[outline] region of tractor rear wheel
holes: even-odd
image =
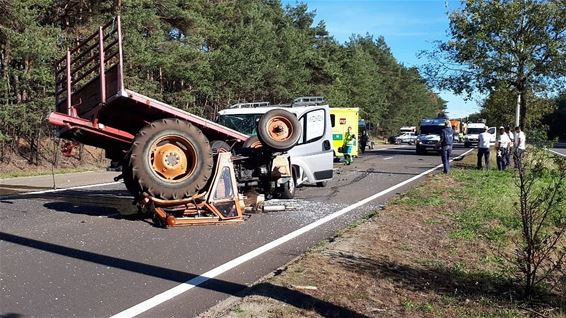
[[[258,137],[262,144],[276,151],[285,151],[291,149],[298,142],[301,135],[301,126],[296,116],[290,112],[283,109],[274,109],[264,114],[258,123]]]
[[[163,119],[154,122],[141,129],[137,135],[132,146],[130,162],[133,180],[139,184],[141,192],[145,192],[152,196],[168,200],[189,197],[197,193],[205,187],[212,173],[213,157],[209,142],[200,129],[185,121],[177,119]]]

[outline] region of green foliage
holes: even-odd
[[[540,92],[549,89],[563,87],[566,75],[566,6],[563,0],[542,1],[538,0],[519,0],[497,1],[469,0],[463,3],[462,9],[450,13],[450,41],[439,43],[436,51],[426,53],[433,62],[425,68],[429,78],[436,80],[435,84],[440,87],[450,89],[456,93],[491,92],[498,88],[511,89],[522,96],[521,123],[523,127],[528,116],[526,94],[531,91]]]
[[[549,156],[543,149],[531,148],[523,157],[515,178],[515,183],[519,191],[519,202],[516,206],[516,214],[522,218],[520,239],[516,244],[516,265],[520,271],[526,296],[530,298],[537,290],[537,286],[548,284],[557,284],[558,282],[548,280],[549,276],[556,272],[561,271],[566,258],[566,159],[558,156]]]
[[[502,85],[498,85],[488,96],[481,107],[480,117],[486,120],[490,126],[504,126],[515,127],[515,114],[517,99],[517,95]],[[556,110],[556,104],[553,99],[537,96],[530,92],[525,92],[524,97],[528,102],[529,106],[524,124],[524,129],[529,132],[533,129],[539,127],[544,119]]]
[[[566,125],[563,123],[566,123],[566,90],[562,90],[562,91],[553,101],[555,107],[553,112],[549,114],[544,118],[543,123],[549,126],[548,134],[551,139],[557,138],[560,140],[566,140]]]
[[[99,1],[51,0],[3,0],[0,10],[4,18],[0,23],[0,134],[8,138],[21,137],[31,140],[46,128],[44,117],[53,110],[54,78],[52,66],[55,60],[63,56],[67,47],[72,46],[89,36],[99,26],[118,14],[122,16],[124,34],[125,82],[128,88],[201,116],[212,118],[220,110],[235,102],[252,101],[288,102],[295,97],[305,95],[325,95],[333,107],[360,107],[362,116],[387,133],[396,132],[401,125],[416,125],[422,117],[432,116],[444,109],[444,103],[428,87],[416,69],[410,69],[398,64],[382,37],[375,39],[371,36],[354,36],[345,44],[338,43],[327,31],[324,22],[313,24],[315,14],[304,4],[283,7],[279,1],[264,0],[222,1],[196,0],[192,1],[106,0]]]

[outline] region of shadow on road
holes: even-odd
[[[11,234],[0,232],[0,240],[60,255],[137,273],[180,283],[186,282],[199,276],[194,274],[114,257],[49,243]],[[366,318],[366,316],[351,310],[314,297],[299,291],[267,283],[262,283],[243,293],[268,297],[288,304],[300,309],[312,310],[324,317],[343,317]],[[239,293],[245,290],[248,286],[213,278],[209,279],[197,287],[231,295],[243,296]],[[10,314],[5,314],[1,317],[19,317],[17,316],[5,316]]]
[[[0,318],[20,318],[25,317],[21,314],[17,313],[6,313],[4,314],[0,314]]]
[[[137,208],[133,203],[133,199],[127,191],[123,190],[91,190],[87,191],[67,190],[62,191],[38,194],[24,194],[1,199],[0,203],[12,204],[16,201],[23,200],[37,199],[49,202],[42,204],[46,208],[54,211],[75,214],[80,214],[92,216],[106,216],[112,218],[120,218],[137,219],[129,216],[137,213]]]

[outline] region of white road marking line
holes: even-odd
[[[558,152],[551,149],[546,149],[549,151],[557,155],[564,157],[566,157],[566,154],[563,154]]]
[[[201,275],[191,279],[159,294],[127,309],[110,317],[111,318],[121,318],[134,317],[151,309],[183,293],[244,263],[297,237],[351,211],[403,186],[412,182],[442,167],[442,163],[422,173],[389,188],[364,199],[347,207],[285,235],[273,241],[240,256]],[[459,156],[463,156],[473,150],[471,149]]]
[[[382,160],[389,160],[395,158],[393,157],[387,157]]]
[[[117,181],[119,182],[113,182],[96,184],[79,186],[66,188],[53,189],[40,191],[28,192],[12,194],[13,195],[0,196],[0,200],[3,200],[11,198],[15,198],[26,195],[33,195],[50,193],[61,192],[70,190],[83,189],[94,187],[99,187],[103,186],[119,184],[123,182],[121,181]]]
[[[378,151],[394,149],[411,149],[406,147],[408,147],[408,145],[406,146],[401,146],[385,147],[377,149],[374,149],[374,151]]]

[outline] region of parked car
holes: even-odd
[[[416,134],[413,132],[406,132],[399,135],[395,138],[395,144],[399,144],[403,143],[414,144],[417,138]]]

